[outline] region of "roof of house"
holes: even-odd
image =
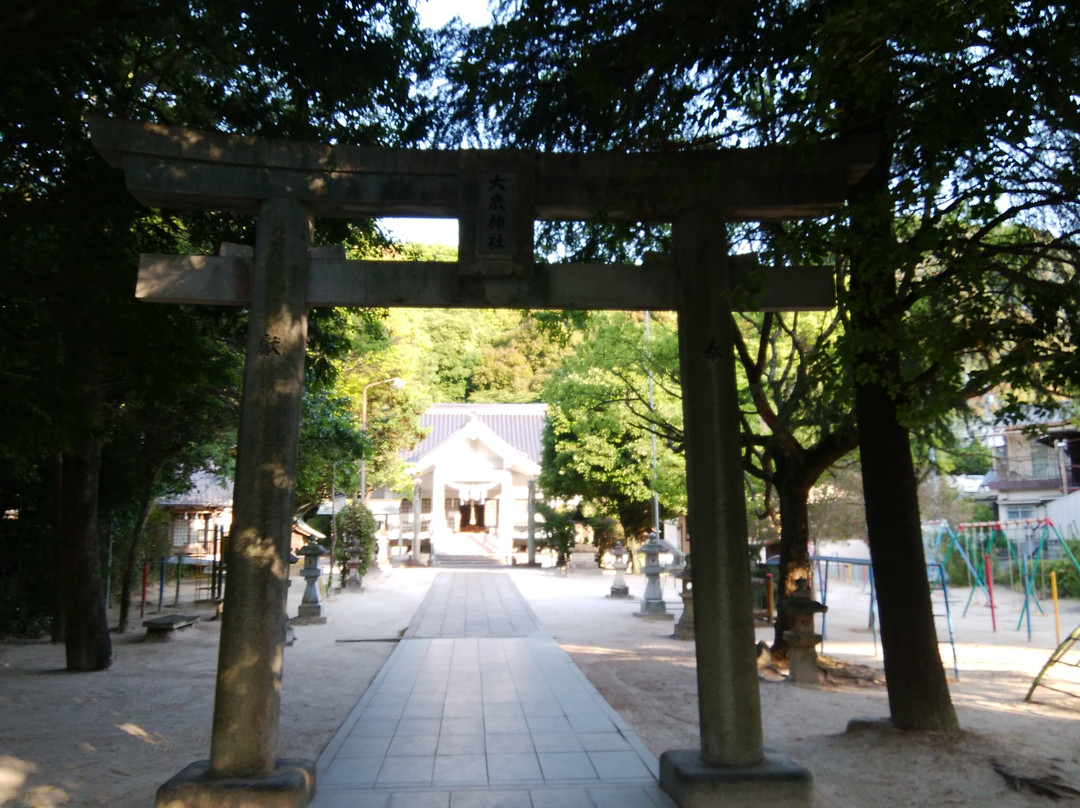
[[[204,470],[194,473],[189,480],[189,488],[182,494],[163,497],[157,500],[157,504],[162,507],[178,508],[217,509],[231,506],[233,497],[233,483],[222,479],[216,473]]]
[[[500,404],[455,403],[451,404],[433,404],[421,418],[421,427],[431,431],[405,459],[410,462],[415,462],[443,444],[472,420],[478,420],[504,441],[536,463],[540,463],[541,449],[541,437],[546,415],[546,404]]]

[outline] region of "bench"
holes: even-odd
[[[170,640],[173,636],[175,631],[191,626],[200,619],[198,615],[187,615],[171,614],[161,616],[143,621],[143,626],[147,629],[146,640],[161,642]]]

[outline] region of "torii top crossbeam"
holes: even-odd
[[[670,260],[646,260],[645,266],[590,264],[534,264],[533,227],[536,220],[579,220],[671,222],[685,210],[705,211],[721,220],[776,220],[823,215],[843,202],[846,187],[868,169],[867,149],[835,142],[799,151],[777,148],[659,153],[552,154],[503,150],[406,150],[274,141],[96,118],[90,122],[93,142],[111,164],[124,170],[129,191],[149,206],[256,213],[268,197],[300,201],[313,215],[334,218],[407,216],[456,218],[459,223],[458,261],[444,262],[346,261],[343,252],[324,251],[314,254],[307,289],[308,305],[620,309],[676,309],[678,284]],[[250,261],[244,255],[216,257],[143,255],[137,296],[153,301],[239,305],[249,300]],[[766,310],[822,309],[832,307],[833,274],[823,267],[772,268],[753,296],[738,307]],[[741,256],[732,264],[733,283],[758,267],[751,256]]]
[[[283,196],[304,203],[315,216],[338,218],[390,217],[394,216],[468,218],[479,177],[497,174],[514,175],[522,186],[517,195],[532,202],[533,219],[554,220],[671,221],[680,210],[709,207],[725,220],[775,220],[813,217],[829,212],[843,201],[847,186],[870,168],[871,158],[866,149],[837,141],[799,151],[780,147],[707,151],[566,154],[508,150],[427,150],[379,148],[278,141],[100,118],[90,121],[92,142],[112,166],[124,169],[129,191],[144,204],[160,207],[256,213],[264,199]]]

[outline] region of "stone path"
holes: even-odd
[[[440,572],[405,635],[318,761],[318,791],[312,808],[661,808],[674,808],[657,784],[657,762],[618,714],[611,708],[554,640],[545,634],[508,574],[497,572]]]

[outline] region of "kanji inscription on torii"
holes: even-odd
[[[512,221],[517,213],[514,209],[512,187],[514,180],[513,175],[499,172],[482,177],[479,185],[480,197],[478,208],[481,225],[478,248],[478,255],[482,257],[511,255],[514,250]]]

